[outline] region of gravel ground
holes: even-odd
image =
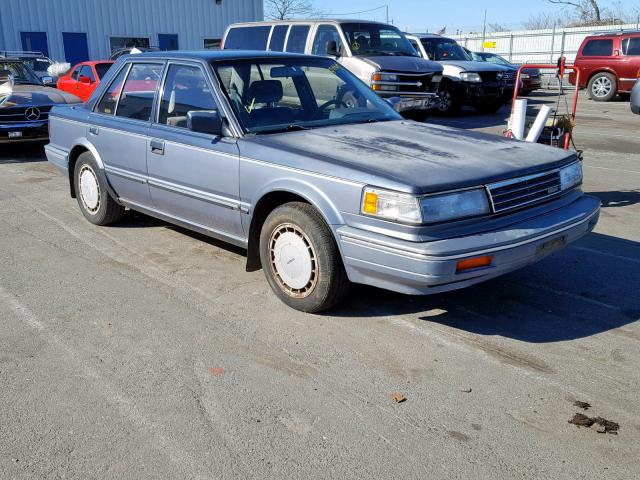
[[[102,229],[85,222],[64,181],[46,162],[40,147],[0,146],[0,478],[71,478],[347,478],[636,479],[640,470],[640,145],[640,117],[631,115],[626,102],[599,104],[581,99],[576,140],[585,151],[585,189],[603,199],[602,217],[595,232],[569,248],[526,269],[463,291],[427,297],[409,297],[365,287],[355,287],[348,303],[327,315],[308,315],[288,309],[273,296],[261,272],[244,273],[245,252],[142,215],[130,214],[117,226]],[[432,120],[439,123],[501,133],[507,109],[496,115]],[[567,423],[578,412],[619,422],[618,436]],[[592,404],[587,412],[572,404],[577,399]],[[408,399],[395,404],[390,396],[397,391]],[[552,102],[543,92],[534,98]]]

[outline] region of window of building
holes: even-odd
[[[287,25],[276,25],[273,29],[271,36],[269,47],[269,50],[274,51],[284,51],[284,45],[286,36],[289,26]]]
[[[187,128],[187,117],[189,112],[212,110],[217,108],[214,98],[202,70],[196,66],[170,65],[167,74],[159,111],[158,123],[183,128]]]
[[[218,38],[214,38],[216,39],[204,39],[204,49],[220,49],[221,47],[222,40]]]
[[[162,74],[163,66],[159,64],[138,63],[140,64],[133,64],[122,89],[116,111],[116,116],[137,120],[150,121],[153,102],[158,80]]]
[[[293,25],[290,30],[286,50],[287,52],[296,53],[304,53],[306,44],[306,42],[310,27],[307,25]]]
[[[585,56],[608,56],[612,55],[613,45],[613,39],[599,39],[597,40],[592,40],[588,41],[583,50],[582,54]]]
[[[341,50],[342,44],[338,30],[332,25],[320,25],[317,29],[312,48],[312,54],[317,55],[327,55],[327,46],[330,41],[335,41],[339,52]]]
[[[137,47],[150,48],[150,41],[148,37],[110,37],[110,46],[112,53],[122,48],[132,48]]]
[[[258,50],[266,50],[267,42],[271,28],[271,26],[254,26],[250,27],[239,27],[231,28],[228,33],[225,40],[224,47],[225,49]]]
[[[99,79],[102,79],[106,74],[112,65],[112,63],[99,63],[95,64],[95,69]]]

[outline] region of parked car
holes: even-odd
[[[630,99],[630,107],[632,112],[636,114],[640,114],[640,76],[631,92]]]
[[[521,75],[521,85],[518,92],[522,95],[528,95],[533,91],[542,88],[542,80],[540,70],[537,68],[523,68]],[[490,52],[472,52],[473,59],[477,61],[484,61],[505,67],[511,71],[517,76],[517,72],[521,64],[515,64],[510,62],[501,56]]]
[[[382,23],[357,20],[310,20],[243,23],[233,24],[226,31],[223,40],[223,49],[263,50],[302,53],[332,57],[373,89],[381,97],[394,100],[394,107],[398,112],[413,111],[424,112],[438,104],[437,92],[442,75],[442,68],[439,64],[420,58],[401,32],[396,27]],[[356,105],[364,99],[355,97],[355,91],[344,91],[339,100],[348,105]]]
[[[345,296],[352,281],[410,294],[427,294],[462,288],[533,263],[585,235],[597,224],[600,201],[581,192],[582,164],[573,152],[491,135],[405,120],[351,72],[330,58],[272,52],[224,51],[164,52],[122,57],[113,67],[85,106],[54,109],[51,115],[52,142],[46,146],[47,159],[69,177],[70,190],[87,220],[101,226],[121,219],[125,206],[248,249],[247,269],[263,268],[267,280],[276,295],[293,308],[314,313],[332,306]],[[345,105],[338,94],[346,87],[364,100],[359,105]],[[162,85],[148,79],[161,77]]]
[[[640,32],[630,32],[628,33],[606,33],[585,37],[579,49],[574,64],[580,70],[580,87],[586,87],[590,98],[596,101],[610,101],[619,93],[627,93],[631,91],[638,77],[640,70]],[[575,86],[576,76],[573,71],[569,76],[569,82]]]
[[[408,39],[423,58],[433,60],[443,65],[443,78],[440,88],[441,101],[438,110],[443,114],[457,114],[463,105],[470,105],[480,112],[487,113],[494,113],[512,97],[515,81],[515,76],[513,71],[504,67],[484,62],[474,61],[455,40],[434,34],[417,36],[407,35]]]
[[[113,61],[93,61],[91,62],[82,62],[76,65],[65,74],[59,77],[57,84],[57,88],[72,94],[80,98],[83,102],[87,101],[113,63]]]
[[[7,143],[31,141],[46,141],[48,137],[48,115],[52,106],[62,104],[72,104],[80,102],[79,98],[53,88],[45,86],[32,69],[21,59],[0,58],[0,143]]]
[[[16,58],[24,61],[36,74],[43,82],[46,85],[50,85],[54,86],[57,79],[48,73],[48,68],[55,63],[41,52],[27,51],[0,51],[0,57],[9,58]]]

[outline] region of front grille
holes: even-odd
[[[0,108],[0,124],[23,123],[31,122],[27,118],[25,114],[29,106],[24,106],[20,107]],[[47,120],[49,112],[53,106],[34,106],[40,111],[40,115],[38,119],[33,121],[40,121]]]
[[[481,78],[484,83],[492,82],[496,82],[496,72],[479,72],[479,74]]]
[[[418,83],[422,84],[420,86],[416,85],[399,85],[399,92],[435,92],[437,85],[432,85],[432,78],[433,74],[429,73],[430,74],[418,75],[398,75],[398,81],[402,83],[411,83],[413,84]]]
[[[516,76],[517,76],[516,72],[510,71],[508,71],[503,74],[503,80],[506,86],[511,86],[515,85]]]
[[[493,208],[495,213],[501,213],[529,206],[546,201],[555,197],[561,193],[560,177],[559,171],[555,170],[554,171],[537,174],[496,183],[488,185],[488,189],[492,200]]]

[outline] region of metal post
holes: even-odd
[[[560,56],[562,57],[564,56],[565,42],[566,32],[563,28],[561,40]]]
[[[482,38],[482,47],[481,51],[484,52],[484,45],[486,37],[486,21],[487,11],[485,8],[484,13],[483,29]]]
[[[389,9],[388,5],[385,5],[386,11],[386,23],[389,24]]]
[[[554,63],[554,48],[555,44],[556,26],[556,21],[554,20],[552,33],[551,46],[550,59],[550,63]]]
[[[509,61],[511,62],[513,59],[513,46],[514,36],[511,32],[510,36],[509,51]]]

